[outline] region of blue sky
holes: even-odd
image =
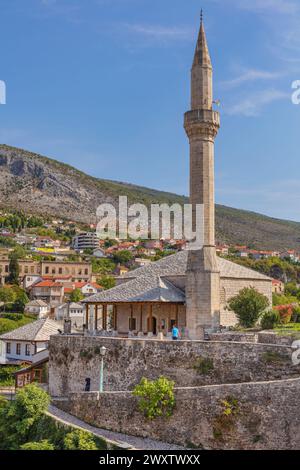
[[[222,124],[216,144],[216,201],[225,205],[252,210],[273,216],[300,221],[300,194],[299,161],[300,107],[291,103],[291,83],[300,78],[300,0],[25,0],[1,0],[0,57],[0,79],[7,83],[7,104],[0,106],[0,142],[22,147],[66,162],[94,176],[129,182],[183,194],[188,193],[188,142],[183,129],[183,113],[189,109],[189,76],[199,22],[199,11],[203,6],[208,40],[214,67],[215,98],[222,100],[220,109]]]

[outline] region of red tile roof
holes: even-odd
[[[63,287],[63,284],[51,281],[52,280],[45,280],[35,284],[34,285],[33,287]]]

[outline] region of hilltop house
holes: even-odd
[[[39,318],[43,318],[47,316],[50,312],[50,307],[47,303],[42,300],[36,299],[33,300],[26,304],[25,308],[24,313],[28,314],[35,315]]]
[[[40,319],[38,320],[16,329],[0,336],[0,363],[7,364],[36,363],[48,357],[48,343],[51,335],[58,334],[59,324],[49,319]]]
[[[68,313],[70,318],[72,328],[80,328],[83,326],[84,316],[84,305],[81,303],[70,302],[72,303],[65,303],[56,307],[55,312],[55,319],[58,321],[62,321],[67,317]],[[68,311],[69,308],[69,313]]]

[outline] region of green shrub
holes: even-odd
[[[143,378],[140,383],[134,388],[133,395],[139,398],[139,410],[149,419],[153,419],[157,417],[163,416],[167,417],[171,416],[175,405],[174,388],[175,383],[162,376],[153,381]]]
[[[236,418],[239,413],[240,413],[240,409],[238,401],[235,397],[229,396],[224,400],[220,400],[220,404],[222,408],[222,410],[220,414],[214,418],[213,423],[213,435],[216,440],[221,441],[225,440],[223,436],[234,430]]]
[[[55,450],[54,445],[52,444],[47,440],[43,440],[39,442],[29,442],[25,444],[21,445],[20,449],[23,450],[35,450],[39,451],[44,450],[46,451],[51,450]]]
[[[0,385],[3,386],[11,386],[15,384],[15,378],[13,374],[13,373],[17,371],[21,367],[15,366],[0,366]]]
[[[214,368],[213,360],[210,358],[204,358],[200,357],[201,358],[198,358],[196,364],[195,362],[194,368],[198,373],[204,375],[208,375]]]
[[[110,275],[103,275],[103,276],[97,279],[97,283],[105,290],[108,290],[116,286],[116,281],[114,277]]]
[[[19,321],[23,319],[23,315],[19,313],[3,313],[1,316],[1,318],[5,318],[14,321]]]
[[[270,310],[272,311],[265,312],[262,318],[261,323],[261,327],[265,330],[274,329],[274,327],[278,324],[280,320],[278,312],[274,310]]]
[[[71,432],[70,432],[65,436],[64,443],[64,449],[67,450],[98,450],[95,440],[92,434],[81,430],[75,430]]]
[[[299,323],[300,321],[300,307],[299,305],[297,306],[293,306],[292,317],[292,322],[297,323]]]
[[[2,450],[7,448],[11,450],[18,449],[19,446],[29,441],[29,437],[33,427],[48,408],[50,401],[49,395],[35,384],[31,384],[17,391],[14,401],[8,402],[0,408],[0,439]]]
[[[245,328],[250,328],[255,326],[258,320],[269,305],[269,301],[267,297],[259,292],[254,288],[245,288],[240,291],[239,294],[230,299],[228,303],[229,309],[233,311],[236,315],[238,319],[241,326]]]

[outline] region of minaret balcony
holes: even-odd
[[[185,113],[185,124],[204,122],[210,123],[219,127],[220,127],[220,117],[219,112],[213,110],[199,109],[195,109],[197,110],[192,110]]]
[[[220,126],[220,117],[219,112],[213,110],[205,109],[197,109],[186,112],[184,116],[184,127],[189,137],[203,134],[212,138],[214,138],[216,135]]]

